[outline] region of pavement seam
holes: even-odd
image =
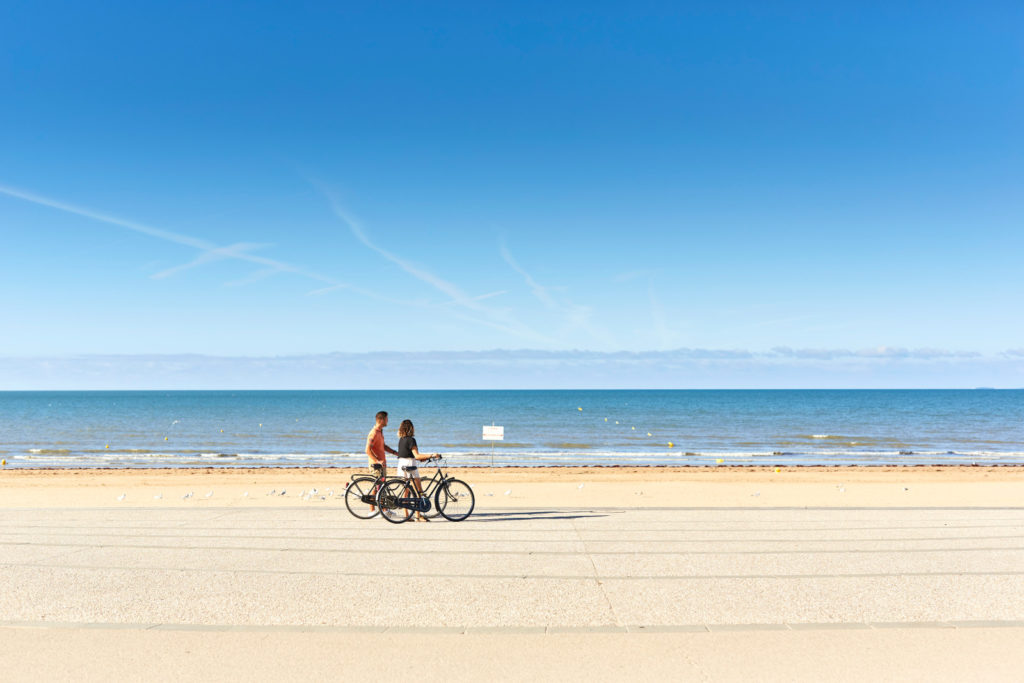
[[[442,573],[434,574],[422,572],[409,573],[389,572],[387,576],[395,578],[430,579],[520,580],[597,581],[600,587],[602,581],[682,581],[705,580],[811,580],[834,579],[881,579],[909,577],[919,578],[940,577],[982,577],[997,576],[1024,577],[1024,572],[1008,571],[975,572],[955,571],[933,572],[795,574],[718,574],[696,575],[600,575],[592,561],[593,572],[585,574],[556,574],[533,575],[520,572],[513,574],[460,574]],[[62,570],[141,572],[223,573],[255,575],[308,576],[332,576],[348,578],[379,578],[379,572],[353,572],[313,570],[283,570],[239,568],[181,567],[156,567],[113,565],[58,565],[41,562],[6,562],[2,565],[7,568],[16,568]]]
[[[696,526],[692,528],[650,529],[648,525],[640,525],[641,529],[650,533],[700,531],[732,531],[759,532],[768,530],[775,531],[806,531],[810,532],[899,530],[916,529],[983,529],[1024,528],[1024,522],[1012,524],[958,525],[903,525],[899,526],[843,527],[781,527],[768,523],[763,523],[766,528],[754,527],[734,527],[710,528],[705,525]],[[72,533],[83,528],[96,529],[111,529],[120,532],[128,530],[167,529],[165,525],[128,526],[118,525],[102,526],[81,524],[75,525],[29,525],[14,523],[0,523],[0,534],[7,533],[2,530],[7,528],[32,529],[62,529]],[[275,529],[281,531],[319,531],[324,527],[275,527],[271,525],[254,525],[250,527],[241,526],[179,527],[183,530],[238,530],[245,531]],[[512,530],[505,533],[539,534],[546,533],[568,533],[560,529],[531,529],[529,530]],[[621,530],[632,530],[617,525],[613,530],[581,529],[580,533],[608,533]],[[338,530],[359,529],[362,525],[338,527]],[[405,540],[415,540],[417,536],[405,536]]]
[[[171,545],[141,544],[116,544],[8,542],[0,541],[0,546],[33,547],[74,547],[100,549],[138,549],[192,551],[202,550],[221,551],[228,550],[232,551],[299,552],[350,554],[409,554],[408,548],[395,549],[367,547],[357,548],[298,548],[267,546]],[[1024,546],[981,546],[972,548],[897,548],[875,549],[820,549],[806,548],[779,550],[643,550],[642,555],[657,556],[680,555],[783,555],[802,554],[806,555],[917,553],[931,553],[1024,551]],[[430,550],[432,555],[533,555],[576,556],[586,554],[601,556],[637,555],[639,551],[591,551],[584,553],[573,551],[535,550],[440,550]],[[384,539],[372,539],[379,542]]]
[[[654,633],[699,633],[710,634],[739,631],[790,631],[892,629],[962,630],[971,629],[1024,629],[1024,620],[979,620],[924,622],[787,622],[712,624],[656,624],[623,626],[615,624],[604,624],[585,626],[550,625],[542,626],[406,626],[303,624],[205,624],[183,623],[85,622],[64,622],[37,620],[0,620],[0,628],[18,628],[111,630],[264,632],[269,633],[287,631],[310,632],[432,634],[473,635],[498,634],[566,634],[629,633],[633,634]]]
[[[687,538],[623,539],[586,539],[596,543],[692,543],[696,544],[725,543],[805,543],[912,542],[941,541],[946,542],[972,540],[980,541],[991,540],[1024,539],[1024,534],[1014,534],[951,536],[892,537],[794,538],[765,538],[762,534],[749,538]],[[235,535],[193,535],[194,538],[225,539],[244,538],[270,540],[364,541],[445,542],[457,540],[463,543],[495,543],[489,539],[469,539],[456,535],[434,538],[402,536],[397,538],[390,536],[344,536],[284,534],[278,535],[241,534]],[[188,534],[81,533],[74,532],[62,533],[0,532],[0,536],[29,536],[35,538],[43,538],[55,536],[140,538],[155,539],[168,539],[189,538]],[[574,539],[505,539],[509,542],[547,544],[570,542]],[[578,532],[575,540],[584,540]],[[182,528],[184,532],[192,528]]]
[[[576,533],[579,542],[591,566],[593,578],[605,599],[610,614],[615,624],[621,624],[620,620],[615,611],[614,606],[603,584],[593,557],[587,550],[587,545],[580,535],[575,520],[570,520],[570,525]]]

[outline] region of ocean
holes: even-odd
[[[228,391],[0,392],[0,456],[12,468],[285,467],[364,466],[364,440],[378,410],[388,410],[391,422],[385,433],[388,445],[397,446],[396,427],[406,417],[414,421],[421,452],[445,452],[450,466],[669,465],[843,465],[1024,464],[1024,390],[630,390],[558,391]],[[503,426],[504,441],[481,440],[483,425]]]

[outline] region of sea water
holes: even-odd
[[[379,409],[391,413],[386,442],[396,447],[398,425],[404,418],[413,420],[421,452],[445,452],[451,466],[654,465],[813,465],[1024,464],[1024,390],[873,390],[621,391],[280,391],[0,392],[0,456],[13,468],[120,467],[250,467],[363,466],[365,438]],[[482,441],[483,425],[504,426],[504,441]]]

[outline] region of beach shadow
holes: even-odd
[[[605,517],[608,513],[599,513],[595,511],[581,511],[570,513],[563,510],[520,510],[522,511],[499,512],[478,512],[473,514],[471,519],[475,521],[486,522],[513,521],[565,520]]]

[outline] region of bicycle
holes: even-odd
[[[399,478],[390,478],[378,490],[376,500],[377,507],[385,520],[396,524],[408,521],[415,511],[428,516],[439,514],[449,521],[455,522],[462,521],[469,517],[475,506],[475,497],[471,487],[463,481],[446,475],[443,470],[440,457],[434,457],[438,462],[434,475],[422,485],[422,495],[417,492],[411,479]]]
[[[373,469],[378,473],[374,475],[362,473],[352,475],[351,480],[346,486],[344,498],[346,507],[353,516],[362,519],[371,519],[381,512],[376,505],[376,496],[379,490],[387,480],[380,465],[374,465]]]
[[[372,519],[380,513],[380,509],[376,502],[377,494],[384,484],[395,477],[388,477],[383,474],[383,469],[379,464],[372,467],[378,474],[359,473],[351,475],[351,480],[346,486],[344,497],[346,507],[351,514],[360,519]],[[439,512],[434,508],[433,510],[422,514],[432,518],[438,516]]]

